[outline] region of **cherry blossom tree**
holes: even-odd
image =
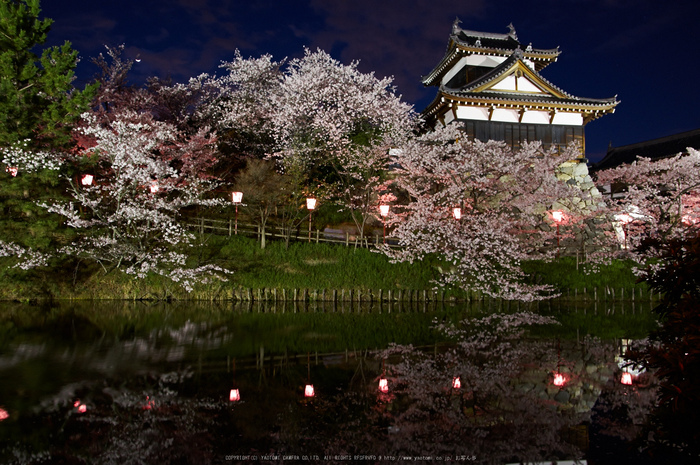
[[[194,117],[211,125],[219,135],[220,160],[216,170],[217,177],[230,182],[235,176],[237,171],[243,168],[248,158],[263,158],[276,151],[276,139],[273,134],[272,114],[276,111],[272,102],[273,95],[279,91],[282,75],[281,67],[285,61],[275,62],[270,55],[264,55],[258,58],[244,58],[238,50],[232,61],[222,63],[220,67],[227,72],[222,76],[205,76],[198,78],[197,83],[205,88],[201,101],[194,113]],[[196,83],[190,81],[190,88]]]
[[[494,297],[529,300],[541,298],[551,289],[547,286],[523,283],[525,277],[519,263],[526,259],[552,259],[557,249],[551,246],[556,234],[551,217],[552,205],[562,206],[571,203],[571,211],[575,213],[575,206],[570,199],[580,199],[585,196],[581,190],[556,179],[555,171],[561,162],[575,157],[574,146],[562,158],[542,149],[539,143],[526,144],[521,150],[512,151],[502,142],[469,141],[455,125],[435,129],[411,141],[399,151],[396,161],[398,166],[395,185],[411,199],[400,214],[395,207],[389,220],[396,226],[391,235],[399,239],[402,250],[384,250],[396,261],[420,260],[427,255],[436,255],[445,260],[449,267],[441,278],[441,283],[484,292]],[[454,208],[460,208],[461,220],[454,219]]]
[[[311,181],[324,183],[335,190],[338,202],[350,210],[361,236],[373,206],[376,210],[377,198],[374,190],[385,180],[388,170],[390,148],[406,141],[415,126],[416,118],[411,106],[403,102],[394,92],[391,78],[377,79],[373,73],[366,74],[359,71],[357,61],[345,66],[320,49],[313,53],[308,48],[302,58],[291,60],[285,70],[280,88],[272,94],[272,120],[279,148],[277,154],[283,164],[300,163],[306,167]]]
[[[597,185],[610,186],[614,195],[606,196],[608,215],[618,234],[610,237],[639,259],[656,255],[656,248],[642,247],[646,238],[658,239],[662,241],[682,237],[685,233],[696,234],[700,213],[700,152],[689,147],[687,153],[655,161],[647,158],[639,158],[632,163],[597,172]],[[613,191],[620,188],[624,191],[618,193]]]
[[[205,279],[225,270],[210,265],[194,268],[188,267],[187,256],[183,252],[193,238],[177,220],[182,208],[194,205],[216,205],[219,200],[203,198],[216,184],[199,177],[202,168],[214,160],[215,138],[199,133],[191,137],[182,137],[171,125],[154,121],[149,114],[125,111],[112,115],[110,124],[99,124],[97,115],[85,113],[86,126],[79,130],[94,139],[96,145],[66,161],[91,169],[92,182],[86,182],[82,176],[71,180],[71,202],[43,204],[49,211],[65,216],[68,225],[82,232],[78,240],[59,251],[66,254],[89,259],[101,264],[105,270],[117,268],[131,275],[141,278],[152,272],[166,276],[189,290],[198,279]]]

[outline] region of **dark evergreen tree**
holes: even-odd
[[[88,109],[98,84],[93,84],[80,91],[73,87],[74,72],[79,56],[68,41],[62,45],[41,49],[45,42],[52,23],[52,19],[39,19],[40,9],[39,0],[0,0],[0,163],[0,241],[11,243],[37,250],[48,250],[67,240],[68,231],[62,227],[59,216],[47,214],[37,203],[56,199],[65,195],[66,177],[71,178],[70,168],[48,169],[46,161],[61,159],[61,154],[71,149],[72,142],[72,130],[82,113]]]

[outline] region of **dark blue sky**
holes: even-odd
[[[277,59],[300,56],[304,46],[326,50],[344,63],[359,59],[362,72],[374,71],[378,77],[393,76],[399,93],[420,112],[433,98],[437,89],[422,87],[420,77],[430,71],[444,53],[453,20],[459,16],[465,29],[504,33],[512,21],[521,42],[539,48],[561,47],[560,59],[541,72],[547,79],[571,94],[582,97],[603,98],[617,96],[621,102],[615,113],[592,122],[586,128],[588,157],[594,161],[602,157],[610,144],[618,146],[700,128],[699,52],[700,2],[695,0],[542,0],[537,2],[485,0],[419,1],[397,0],[291,0],[281,1],[195,0],[119,0],[115,1],[43,0],[43,15],[55,20],[49,40],[52,45],[69,39],[82,56],[78,79],[88,81],[97,72],[89,60],[105,50],[104,46],[126,45],[127,57],[140,57],[131,79],[138,84],[149,76],[170,77],[180,82],[202,73],[217,73],[219,62],[231,60],[237,48],[247,57],[270,53]]]

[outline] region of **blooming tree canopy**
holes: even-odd
[[[650,248],[639,249],[646,237],[663,240],[679,238],[689,231],[695,231],[700,223],[700,151],[688,147],[688,153],[655,161],[641,157],[632,163],[597,172],[597,184],[623,187],[623,193],[606,197],[609,216],[618,229],[618,242],[622,238],[625,248],[636,252],[638,259],[654,253]]]
[[[394,92],[391,78],[378,79],[373,73],[366,74],[359,71],[357,61],[345,66],[320,49],[315,52],[306,49],[304,57],[290,61],[278,91],[272,95],[273,109],[272,118],[279,147],[277,154],[284,163],[301,163],[306,166],[312,180],[331,186],[337,201],[350,210],[359,232],[363,234],[364,226],[377,204],[376,190],[387,178],[390,149],[404,142],[415,128],[416,118],[411,106],[404,102]]]
[[[95,139],[95,145],[69,161],[87,163],[79,158],[87,157],[95,182],[90,185],[80,185],[76,182],[71,183],[72,202],[45,204],[47,210],[66,216],[68,225],[84,232],[78,240],[60,251],[64,253],[94,260],[106,267],[122,268],[127,274],[143,277],[151,271],[165,276],[189,289],[199,277],[223,270],[210,265],[194,268],[188,267],[181,249],[189,244],[192,237],[177,221],[181,208],[193,205],[214,205],[219,201],[203,199],[204,194],[213,188],[215,184],[200,178],[201,168],[213,160],[215,137],[202,134],[182,138],[172,125],[154,121],[150,115],[126,111],[113,115],[111,124],[99,124],[94,114],[84,114],[86,125],[81,132]]]
[[[556,179],[555,170],[562,161],[575,157],[572,151],[562,158],[542,149],[539,143],[526,144],[520,151],[512,151],[502,142],[469,141],[455,125],[439,128],[411,141],[397,153],[396,162],[399,166],[395,184],[400,190],[406,192],[410,199],[403,212],[392,216],[396,226],[392,235],[398,238],[402,250],[385,250],[394,260],[405,261],[419,260],[430,253],[441,257],[451,266],[442,276],[443,283],[481,291],[495,297],[530,300],[539,298],[550,289],[546,286],[523,283],[524,275],[520,267],[521,260],[537,258],[550,259],[557,252],[550,246],[555,234],[548,211],[554,203],[561,206],[568,199],[585,195],[577,188]],[[461,220],[454,219],[453,208],[461,208]]]

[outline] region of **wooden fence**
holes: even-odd
[[[228,300],[236,302],[359,302],[380,303],[384,302],[427,303],[497,301],[508,302],[501,299],[494,299],[478,291],[460,291],[456,293],[443,290],[422,290],[400,289],[389,290],[377,289],[309,289],[264,288],[260,289],[238,287],[224,289],[215,300]],[[654,302],[660,300],[661,294],[651,292],[644,287],[624,288],[607,288],[578,289],[568,290],[552,300],[558,302]]]
[[[303,233],[299,229],[288,236],[290,240],[319,243],[323,242],[357,247],[364,247],[377,246],[384,243],[393,247],[397,247],[397,239],[389,237],[384,238],[379,233],[369,236],[365,235],[362,239],[358,234],[351,234],[347,231],[327,229],[323,231],[317,229]],[[233,219],[225,220],[219,220],[204,218],[194,218],[184,223],[185,227],[197,231],[201,234],[208,232],[219,235],[241,235],[249,237],[254,237],[260,240],[261,234],[261,229],[259,225],[244,224],[240,222],[236,223]],[[273,239],[285,240],[286,236],[282,227],[272,225],[265,228],[265,239]]]

